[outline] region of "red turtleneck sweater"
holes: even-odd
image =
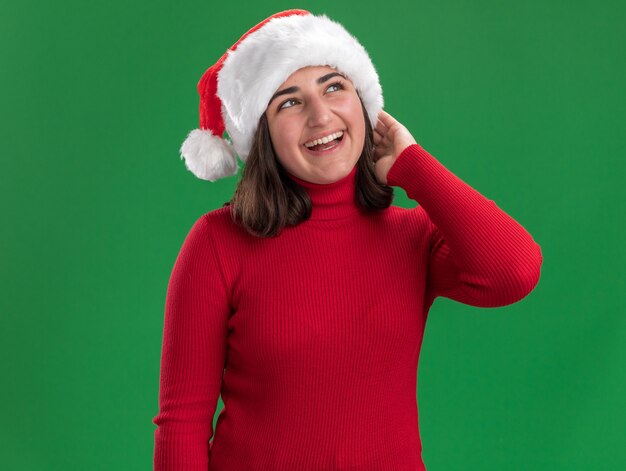
[[[154,470],[161,471],[303,471],[350,470],[385,471],[423,471],[416,396],[418,360],[428,311],[437,295],[478,307],[504,306],[522,300],[538,283],[542,259],[541,248],[524,228],[495,204],[458,178],[418,144],[405,148],[388,173],[388,185],[401,187],[419,206],[410,210],[394,206],[373,215],[360,211],[355,199],[356,166],[347,177],[330,184],[314,184],[291,176],[309,192],[313,205],[312,218],[295,227],[287,227],[277,238],[255,238],[231,222],[228,206],[206,213],[195,222],[184,242],[173,269],[166,296],[158,414],[155,418]],[[220,393],[224,404],[213,432],[212,423]]]

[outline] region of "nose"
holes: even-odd
[[[308,122],[309,127],[317,127],[324,126],[330,121],[331,117],[331,111],[328,105],[323,98],[315,97],[310,99],[309,103]]]

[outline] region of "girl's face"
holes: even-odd
[[[270,135],[277,158],[289,173],[306,181],[323,184],[334,182],[348,175],[356,164],[363,150],[365,135],[365,123],[361,102],[351,81],[340,74],[333,68],[326,66],[311,66],[298,69],[280,86],[268,105],[266,112]]]

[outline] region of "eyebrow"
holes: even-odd
[[[267,106],[269,107],[273,100],[279,96],[296,92],[300,90],[300,88],[296,86],[293,86],[277,92],[273,95],[269,102]],[[322,76],[317,79],[317,84],[322,84],[332,78],[332,77],[339,76],[345,79],[347,78],[344,75],[338,72],[332,72],[323,76]]]

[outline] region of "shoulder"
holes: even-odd
[[[196,233],[204,235],[213,234],[224,230],[229,225],[230,215],[227,207],[224,207],[204,213],[196,217],[192,224],[190,231],[192,233]]]
[[[201,215],[199,219],[203,220],[203,223],[210,227],[219,228],[223,226],[228,226],[232,221],[230,213],[230,206],[225,206],[210,211],[205,213]]]
[[[412,208],[407,208],[391,205],[386,212],[386,216],[390,223],[402,226],[428,226],[431,224],[430,219],[423,207],[419,206]]]
[[[413,208],[407,208],[391,205],[384,213],[383,223],[386,228],[402,239],[410,243],[416,243],[421,245],[426,241],[430,241],[436,230],[430,218],[422,206],[417,206]]]
[[[246,244],[250,243],[252,236],[243,228],[235,223],[232,218],[230,206],[225,206],[212,210],[201,215],[195,223],[199,224],[206,233],[210,235],[211,239],[219,246],[227,245],[228,246]]]

